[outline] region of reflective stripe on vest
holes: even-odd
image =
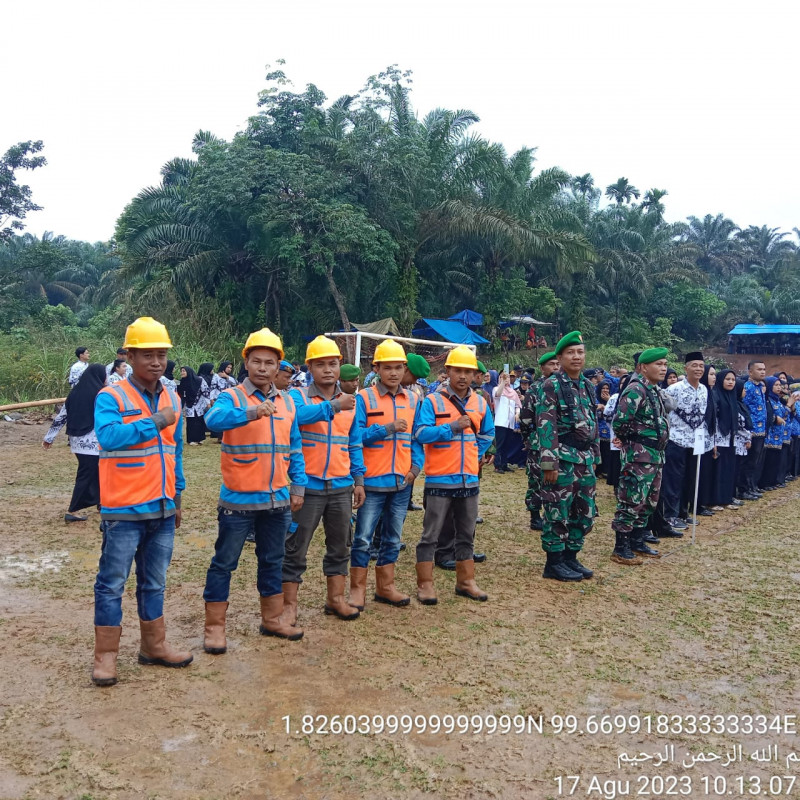
[[[350,472],[349,437],[356,409],[335,413],[332,419],[300,426],[306,474],[324,481],[348,477]],[[316,405],[326,401],[321,397],[308,398],[308,389],[300,389],[305,405]]]
[[[286,393],[281,392],[271,400],[277,408],[274,414],[251,421],[240,427],[223,432],[221,450],[221,468],[224,485],[231,491],[242,493],[272,493],[289,486],[288,471],[291,453],[290,436],[295,413],[294,403]],[[258,406],[263,402],[254,395],[248,395],[238,387],[231,387],[222,393],[232,395],[236,407]]]
[[[106,508],[124,508],[142,505],[166,498],[174,499],[175,495],[175,456],[176,450],[175,433],[177,420],[165,428],[153,438],[123,450],[99,450],[99,469],[101,505]],[[100,390],[105,393],[114,396],[118,403],[123,425],[151,417],[153,413],[144,397],[129,380],[124,380]],[[181,404],[176,394],[165,386],[156,396],[159,411],[170,404],[179,419],[181,412]]]
[[[426,477],[464,474],[478,476],[478,446],[476,433],[469,427],[454,435],[450,441],[425,444],[425,469]],[[434,407],[435,422],[437,426],[454,422],[462,416],[453,404],[442,392],[435,392],[428,395]],[[483,398],[472,392],[463,405],[476,430],[480,431],[486,407]]]
[[[401,388],[395,398],[388,392],[382,396],[376,387],[370,387],[359,392],[365,403],[367,414],[367,428],[375,424],[386,425],[401,419],[407,420],[407,431],[390,434],[386,438],[363,444],[363,453],[367,478],[393,474],[405,476],[411,470],[411,446],[414,418],[418,399],[416,395]]]

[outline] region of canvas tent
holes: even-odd
[[[393,336],[400,336],[401,332],[392,317],[368,323],[351,323],[351,327],[356,331]]]
[[[482,314],[469,309],[464,309],[449,317],[448,320],[460,322],[463,325],[470,328],[482,327],[484,319]]]
[[[427,318],[423,318],[412,332],[413,336],[424,339],[432,339],[438,337],[450,342],[473,345],[488,344],[488,340],[471,330],[460,322],[452,320],[446,320]]]

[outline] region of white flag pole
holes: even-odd
[[[702,455],[698,453],[697,458],[697,465],[695,483],[693,516],[692,539],[691,544],[695,545],[697,518],[697,513],[699,489],[700,471],[700,467]]]

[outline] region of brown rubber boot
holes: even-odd
[[[281,622],[289,626],[296,626],[298,613],[297,595],[300,584],[295,582],[282,583],[283,595],[283,612],[281,616]]]
[[[408,606],[410,602],[410,597],[401,593],[396,589],[394,581],[395,571],[395,564],[388,564],[381,566],[376,566],[376,590],[374,596],[375,601],[398,607]]]
[[[438,601],[433,581],[433,562],[419,562],[416,564],[417,584],[418,588],[417,597],[419,602],[424,605],[436,605]]]
[[[283,593],[266,597],[260,596],[261,616],[261,624],[259,630],[262,635],[273,636],[294,641],[301,639],[305,633],[300,629],[289,625],[281,621],[281,616],[284,610],[284,602]]]
[[[455,594],[459,596],[467,597],[474,600],[483,601],[488,600],[488,595],[481,591],[474,580],[474,560],[456,561],[456,579]]]
[[[95,626],[95,643],[93,668],[91,677],[94,684],[98,686],[110,686],[116,684],[118,680],[116,667],[121,631],[121,626]]]
[[[354,606],[345,600],[346,579],[346,575],[337,575],[333,576],[327,576],[327,598],[324,609],[326,615],[334,615],[343,620],[352,620],[360,617],[360,611]]]
[[[179,668],[189,665],[193,659],[191,652],[173,650],[165,640],[166,631],[164,617],[163,616],[151,621],[140,620],[141,644],[138,659],[139,663],[145,665],[156,665]]]
[[[360,611],[364,611],[368,568],[351,567],[350,572],[350,593],[349,604]]]
[[[216,655],[224,654],[227,649],[225,626],[226,622],[226,613],[228,606],[228,602],[206,602],[205,609],[204,648],[205,652]]]

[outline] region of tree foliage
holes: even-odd
[[[113,243],[90,245],[52,236],[8,235],[33,206],[28,189],[17,185],[13,170],[37,168],[41,142],[22,143],[5,155],[2,213],[12,220],[0,250],[0,305],[5,330],[27,318],[41,318],[43,307],[64,305],[83,326],[119,307],[174,315],[176,307],[209,323],[209,308],[216,308],[216,325],[238,336],[266,324],[281,332],[289,347],[300,347],[313,334],[392,315],[407,333],[420,317],[447,317],[464,306],[483,311],[490,339],[500,318],[523,313],[555,323],[560,331],[578,327],[598,345],[624,349],[626,343],[711,342],[737,321],[800,322],[800,256],[792,235],[768,226],[739,226],[723,214],[691,216],[683,223],[666,220],[668,190],[652,187],[643,194],[626,176],[601,189],[590,172],[574,176],[555,166],[539,168],[533,146],[511,152],[475,132],[479,117],[475,110],[438,107],[420,116],[412,105],[412,74],[393,66],[368,78],[363,87],[331,102],[316,84],[297,91],[279,63],[259,96],[259,112],[229,141],[201,129],[192,140],[193,158],[174,158],[163,165],[159,184],[142,189],[119,216]]]

